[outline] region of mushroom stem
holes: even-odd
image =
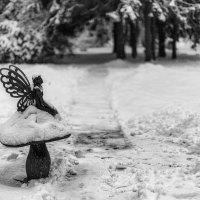
[[[50,155],[47,148],[45,143],[42,143],[38,144],[30,145],[29,153],[26,162],[26,168],[27,178],[28,180],[35,179],[45,178],[48,177],[50,169],[51,161]]]

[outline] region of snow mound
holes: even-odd
[[[127,132],[132,136],[137,135],[146,134],[150,137],[161,136],[166,136],[167,138],[166,140],[170,141],[174,143],[183,144],[190,147],[196,146],[200,146],[200,116],[199,114],[187,111],[184,111],[184,109],[165,109],[158,112],[156,112],[147,116],[141,117],[134,120],[130,120],[126,125]]]
[[[28,188],[33,188],[31,189],[35,191],[30,195],[23,196],[21,200],[60,200],[60,199],[56,193],[55,186],[59,186],[67,184],[65,183],[69,181],[70,181],[70,176],[72,176],[76,175],[75,166],[79,164],[77,159],[71,154],[64,155],[62,152],[57,152],[53,157],[52,161],[50,174],[49,178],[45,179],[35,180],[31,180],[28,185],[25,184],[21,187]]]
[[[193,113],[199,111],[200,93],[198,92],[200,89],[200,72],[199,68],[195,68],[196,64],[193,63],[194,67],[189,69],[185,66],[188,66],[183,64],[182,68],[175,67],[173,68],[165,67],[161,65],[150,63],[140,65],[138,68],[126,68],[119,70],[110,68],[110,75],[107,80],[108,85],[110,86],[112,101],[112,106],[115,111],[117,117],[121,124],[123,129],[127,134],[133,131],[129,130],[135,125],[130,125],[135,123],[136,118],[140,118],[143,116],[149,116],[156,112],[158,113],[157,119],[156,118],[155,114],[154,115],[153,120],[159,120],[159,113],[162,109],[168,116],[168,120],[171,120],[167,113],[168,108],[171,108],[171,110],[177,110],[178,106]],[[165,126],[165,119],[162,122],[161,126]],[[171,124],[169,121],[167,123]],[[164,116],[164,113],[161,115]]]
[[[52,187],[51,184],[47,183],[49,184],[38,184],[36,188],[35,187],[35,191],[34,194],[28,195],[27,197],[27,195],[22,197],[21,200],[57,200],[55,193],[55,192]]]
[[[50,175],[52,178],[52,182],[57,183],[61,183],[65,182],[67,178],[73,175],[76,175],[77,173],[75,169],[75,166],[79,164],[78,159],[77,161],[76,157],[71,154],[69,154],[66,156],[64,156],[61,152],[57,154],[54,157],[53,161],[51,165],[51,170]]]
[[[199,173],[194,174],[189,167],[185,168],[154,170],[154,171],[146,169],[139,169],[135,167],[128,167],[123,173],[123,174],[118,171],[114,169],[109,169],[108,175],[104,176],[103,181],[103,189],[106,191],[110,191],[111,195],[116,195],[121,197],[121,199],[125,199],[123,195],[127,194],[133,199],[149,200],[158,199],[171,199],[169,200],[176,199],[199,199],[200,195],[199,194]]]
[[[26,110],[25,112],[21,113],[17,112],[8,120],[3,124],[1,125],[0,136],[0,140],[3,144],[10,145],[19,145],[26,144],[26,143],[39,141],[50,140],[56,137],[63,137],[68,134],[68,130],[64,122],[56,119],[53,116],[46,112],[40,110],[33,106],[29,106]]]

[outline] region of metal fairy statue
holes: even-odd
[[[9,68],[4,68],[0,69],[0,79],[5,89],[10,95],[12,97],[16,98],[20,98],[17,104],[17,111],[21,112],[25,111],[28,106],[33,105],[39,109],[47,112],[53,116],[57,116],[58,112],[57,110],[45,102],[43,98],[43,92],[42,85],[43,81],[41,76],[33,76],[33,89],[32,89],[29,81],[25,74],[17,67],[13,65],[10,65]],[[51,161],[50,155],[47,148],[46,143],[54,141],[68,138],[71,134],[67,133],[63,136],[55,135],[53,138],[39,141],[31,141],[25,144],[22,144],[15,146],[12,145],[12,147],[19,147],[23,146],[30,145],[30,150],[26,162],[26,168],[27,178],[19,182],[26,182],[32,179],[46,178],[49,174],[50,169]],[[59,115],[58,116],[60,119]]]
[[[44,101],[43,96],[43,90],[42,86],[43,80],[40,75],[36,75],[32,77],[33,83],[33,89],[31,89],[31,86],[29,81],[25,74],[17,67],[13,65],[10,65],[9,68],[4,68],[0,69],[0,73],[1,79],[0,79],[7,93],[9,93],[11,97],[18,98],[20,98],[17,104],[17,110],[21,112],[25,111],[28,106],[33,105],[37,108],[41,110],[45,111],[54,116],[59,112],[54,108]]]

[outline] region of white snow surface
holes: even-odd
[[[8,120],[3,124],[0,127],[0,141],[4,144],[17,146],[18,145],[23,145],[31,142],[44,141],[50,140],[55,138],[58,137],[60,138],[65,136],[65,135],[69,134],[69,128],[67,128],[67,124],[63,124],[63,120],[59,120],[54,117],[48,113],[44,111],[42,111],[33,106],[29,106],[23,113],[17,112]]]
[[[151,135],[154,133],[159,135],[174,136],[178,137],[180,141],[184,140],[191,145],[199,142],[199,128],[200,117],[199,113],[200,109],[200,93],[198,92],[200,89],[200,69],[197,67],[200,63],[194,62],[192,63],[183,63],[181,67],[165,67],[159,64],[141,64],[137,69],[125,69],[122,71],[110,69],[110,76],[108,81],[111,85],[112,90],[113,106],[121,123],[125,133],[134,135],[137,134],[147,133]]]
[[[26,185],[17,184],[14,178],[25,177],[25,162],[29,148],[6,148],[0,144],[0,199],[5,200],[35,200],[64,200],[68,199],[75,200],[97,199],[108,200],[120,200],[124,199],[131,200],[200,200],[200,155],[200,114],[200,61],[198,53],[188,49],[189,44],[181,43],[179,48],[180,59],[176,61],[164,60],[144,64],[138,60],[132,62],[119,60],[98,64],[80,64],[68,66],[44,65],[23,65],[22,68],[29,77],[33,74],[41,74],[44,79],[44,97],[56,107],[67,124],[70,132],[73,136],[70,139],[49,143],[48,147],[52,160],[50,177],[44,180],[35,180]],[[0,123],[2,124],[11,117],[13,112],[16,108],[16,100],[11,98],[1,86],[0,91]],[[84,55],[95,53],[98,49],[92,49]],[[127,140],[130,146],[126,145]]]

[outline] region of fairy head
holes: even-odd
[[[33,75],[32,79],[33,81],[34,86],[41,86],[43,82],[43,78],[42,80],[41,75]]]

